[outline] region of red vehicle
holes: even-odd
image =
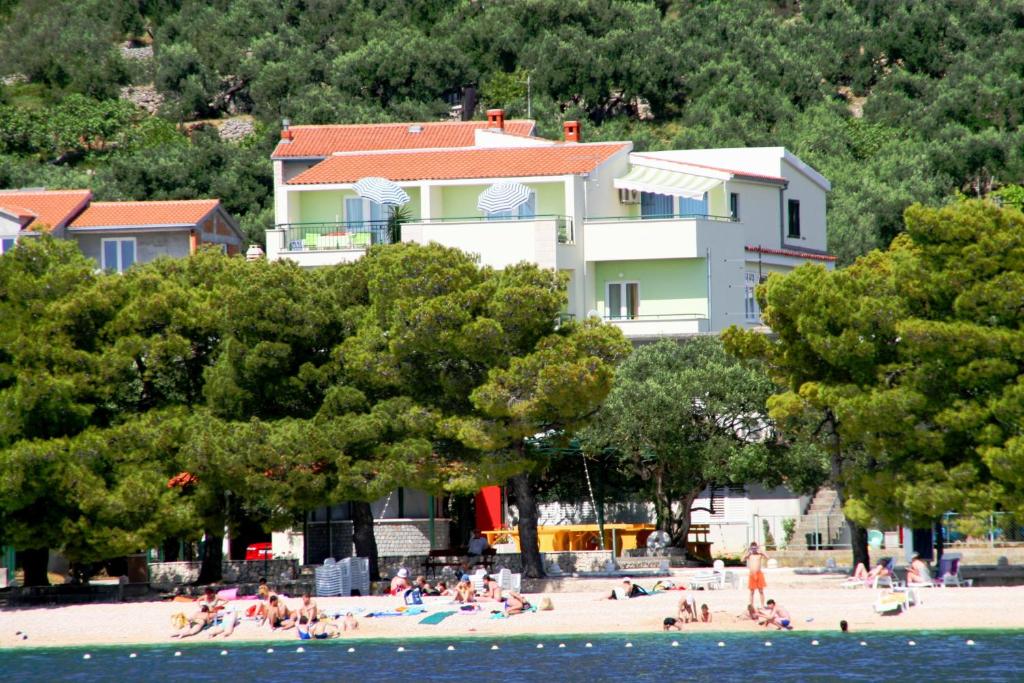
[[[268,560],[272,559],[272,544],[269,542],[262,542],[249,545],[246,550],[245,560]]]

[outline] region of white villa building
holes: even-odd
[[[276,227],[267,232],[267,258],[288,259],[308,268],[358,260],[370,244],[389,242],[394,234],[388,228],[389,208],[360,195],[355,184],[363,178],[384,178],[405,192],[401,241],[442,244],[480,255],[480,263],[499,268],[525,260],[569,274],[568,314],[580,318],[597,316],[619,327],[635,342],[721,331],[732,325],[761,326],[753,288],[771,272],[787,272],[808,261],[832,268],[836,259],[827,253],[826,198],[831,183],[783,147],[634,152],[632,142],[584,142],[578,122],[565,122],[563,140],[537,138],[533,120],[505,120],[503,110],[488,110],[486,121],[353,125],[285,126],[273,155]],[[800,517],[809,501],[782,490],[769,492],[729,490],[724,510],[708,517],[717,551],[733,552],[752,538],[761,538],[761,519],[770,518],[775,529],[782,519]],[[496,185],[511,185],[521,192],[519,205],[488,213],[479,209],[480,196]]]
[[[536,138],[533,121],[505,120],[501,110],[490,110],[487,121],[286,127],[273,154],[276,228],[267,232],[268,259],[288,258],[303,266],[329,265],[358,259],[369,244],[388,241],[387,208],[358,196],[353,184],[365,177],[386,177],[410,197],[400,239],[412,242],[436,242],[480,255],[481,263],[499,268],[525,260],[570,274],[568,313],[578,317],[599,316],[621,327],[634,340],[722,331],[732,324],[752,326],[761,324],[752,288],[770,272],[785,272],[805,262],[835,264],[826,251],[826,198],[830,182],[791,153],[780,147],[632,152],[632,142],[583,143],[577,122],[565,122],[565,140]],[[528,187],[530,199],[513,210],[487,214],[477,209],[478,196],[497,183],[514,183]]]

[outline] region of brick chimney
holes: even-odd
[[[488,129],[493,129],[504,130],[504,109],[488,109],[487,112]]]
[[[566,121],[563,123],[564,135],[564,140],[567,142],[581,142],[581,131],[579,121]]]
[[[293,134],[290,128],[290,119],[284,118],[282,121],[282,128],[280,138],[282,142],[291,142],[293,138]]]

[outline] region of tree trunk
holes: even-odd
[[[673,523],[671,505],[671,499],[665,491],[664,486],[664,478],[663,474],[660,470],[656,470],[652,475],[654,483],[654,499],[656,519],[656,525],[658,529],[667,532],[674,543],[675,537],[673,533]]]
[[[859,563],[863,563],[865,567],[870,570],[871,566],[867,540],[867,529],[857,524],[851,520],[847,519],[847,524],[850,531],[852,550],[852,558],[854,570]]]
[[[223,532],[216,532],[206,529],[200,570],[196,585],[210,584],[220,581],[223,576],[222,570],[223,558]]]
[[[369,558],[369,572],[371,581],[380,581],[378,557],[378,551],[375,536],[372,510],[369,502],[358,501],[350,503],[353,523],[353,539],[357,556]]]
[[[18,551],[24,572],[23,586],[46,586],[50,585],[47,573],[49,554],[49,548],[38,548]]]
[[[528,473],[522,473],[511,478],[509,482],[514,493],[519,515],[519,534],[522,569],[526,576],[530,578],[542,578],[546,575],[539,549],[538,536],[538,513],[536,501]]]
[[[935,551],[935,566],[938,567],[944,552],[944,544],[942,523],[941,518],[934,523]]]
[[[692,490],[682,495],[679,500],[679,514],[672,514],[673,526],[670,532],[672,546],[681,549],[684,561],[690,557],[687,544],[691,520],[691,509],[694,501],[704,489],[704,484],[698,489]]]

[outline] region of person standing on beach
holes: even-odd
[[[748,581],[748,587],[750,592],[749,603],[753,605],[755,591],[759,592],[761,608],[766,608],[765,595],[766,582],[763,570],[763,563],[769,559],[767,555],[760,550],[757,542],[752,542],[748,550],[744,555],[741,561],[745,563],[749,572]]]

